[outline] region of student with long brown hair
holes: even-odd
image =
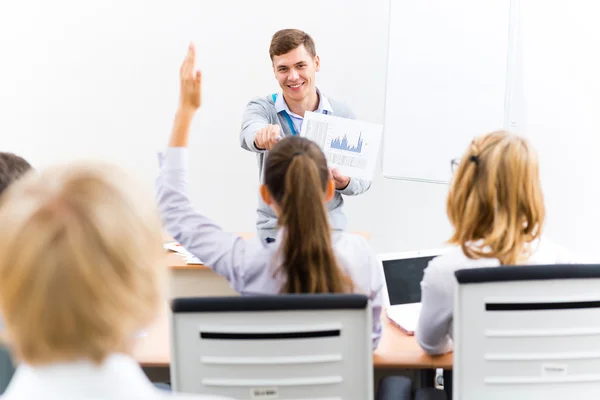
[[[269,243],[259,238],[247,240],[226,232],[192,206],[187,193],[187,147],[190,123],[201,102],[201,77],[199,72],[194,72],[195,49],[191,45],[181,69],[181,98],[168,148],[163,159],[157,183],[157,198],[164,225],[168,233],[188,250],[221,275],[227,278],[235,290],[242,294],[267,294],[290,293],[296,294],[361,292],[370,297],[373,309],[373,346],[377,344],[380,334],[381,291],[382,283],[376,258],[364,238],[340,231],[331,231],[325,203],[334,197],[335,184],[330,175],[325,156],[316,144],[304,138],[295,136],[282,139],[268,153],[264,171],[264,182],[260,190],[262,199],[277,213],[280,229],[275,240]]]
[[[542,236],[546,212],[540,182],[537,154],[526,139],[504,131],[497,131],[478,137],[471,143],[460,161],[452,164],[456,169],[447,199],[447,213],[454,230],[450,243],[457,247],[432,260],[426,269],[422,282],[422,307],[418,326],[415,333],[417,339],[424,350],[431,354],[440,354],[452,350],[452,338],[454,282],[454,273],[457,269],[524,264],[551,264],[572,262],[571,253]]]

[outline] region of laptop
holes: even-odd
[[[449,248],[441,248],[425,250],[382,254],[378,255],[384,278],[383,295],[387,316],[392,323],[409,335],[413,335],[417,325],[421,308],[421,283],[425,269],[433,258],[445,253]]]

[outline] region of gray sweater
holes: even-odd
[[[244,112],[240,135],[240,143],[242,148],[257,153],[257,158],[259,170],[259,177],[261,184],[263,179],[263,170],[267,151],[258,149],[254,143],[255,134],[259,130],[269,124],[279,124],[284,137],[293,135],[284,115],[277,113],[272,95],[263,97],[257,97],[248,103]],[[327,205],[331,227],[336,230],[346,230],[347,221],[342,209],[344,201],[342,195],[358,195],[370,189],[371,181],[351,178],[349,184],[344,190],[337,190],[334,197]],[[269,206],[265,204],[259,194],[258,198],[257,221],[257,229],[260,237],[275,237],[277,228],[277,217]],[[327,96],[333,110],[331,115],[354,119],[354,114],[346,105]]]

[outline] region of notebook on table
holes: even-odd
[[[423,277],[425,268],[432,259],[446,252],[447,248],[382,254],[378,256],[383,273],[384,279],[383,295],[387,316],[392,323],[410,335],[414,334],[418,321],[421,308],[421,288],[420,283]]]

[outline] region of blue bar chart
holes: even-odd
[[[340,138],[340,137],[333,138],[330,145],[331,148],[341,150],[352,152],[360,154],[362,150],[363,145],[362,132],[360,132],[358,140],[355,145],[350,144],[346,135]]]

